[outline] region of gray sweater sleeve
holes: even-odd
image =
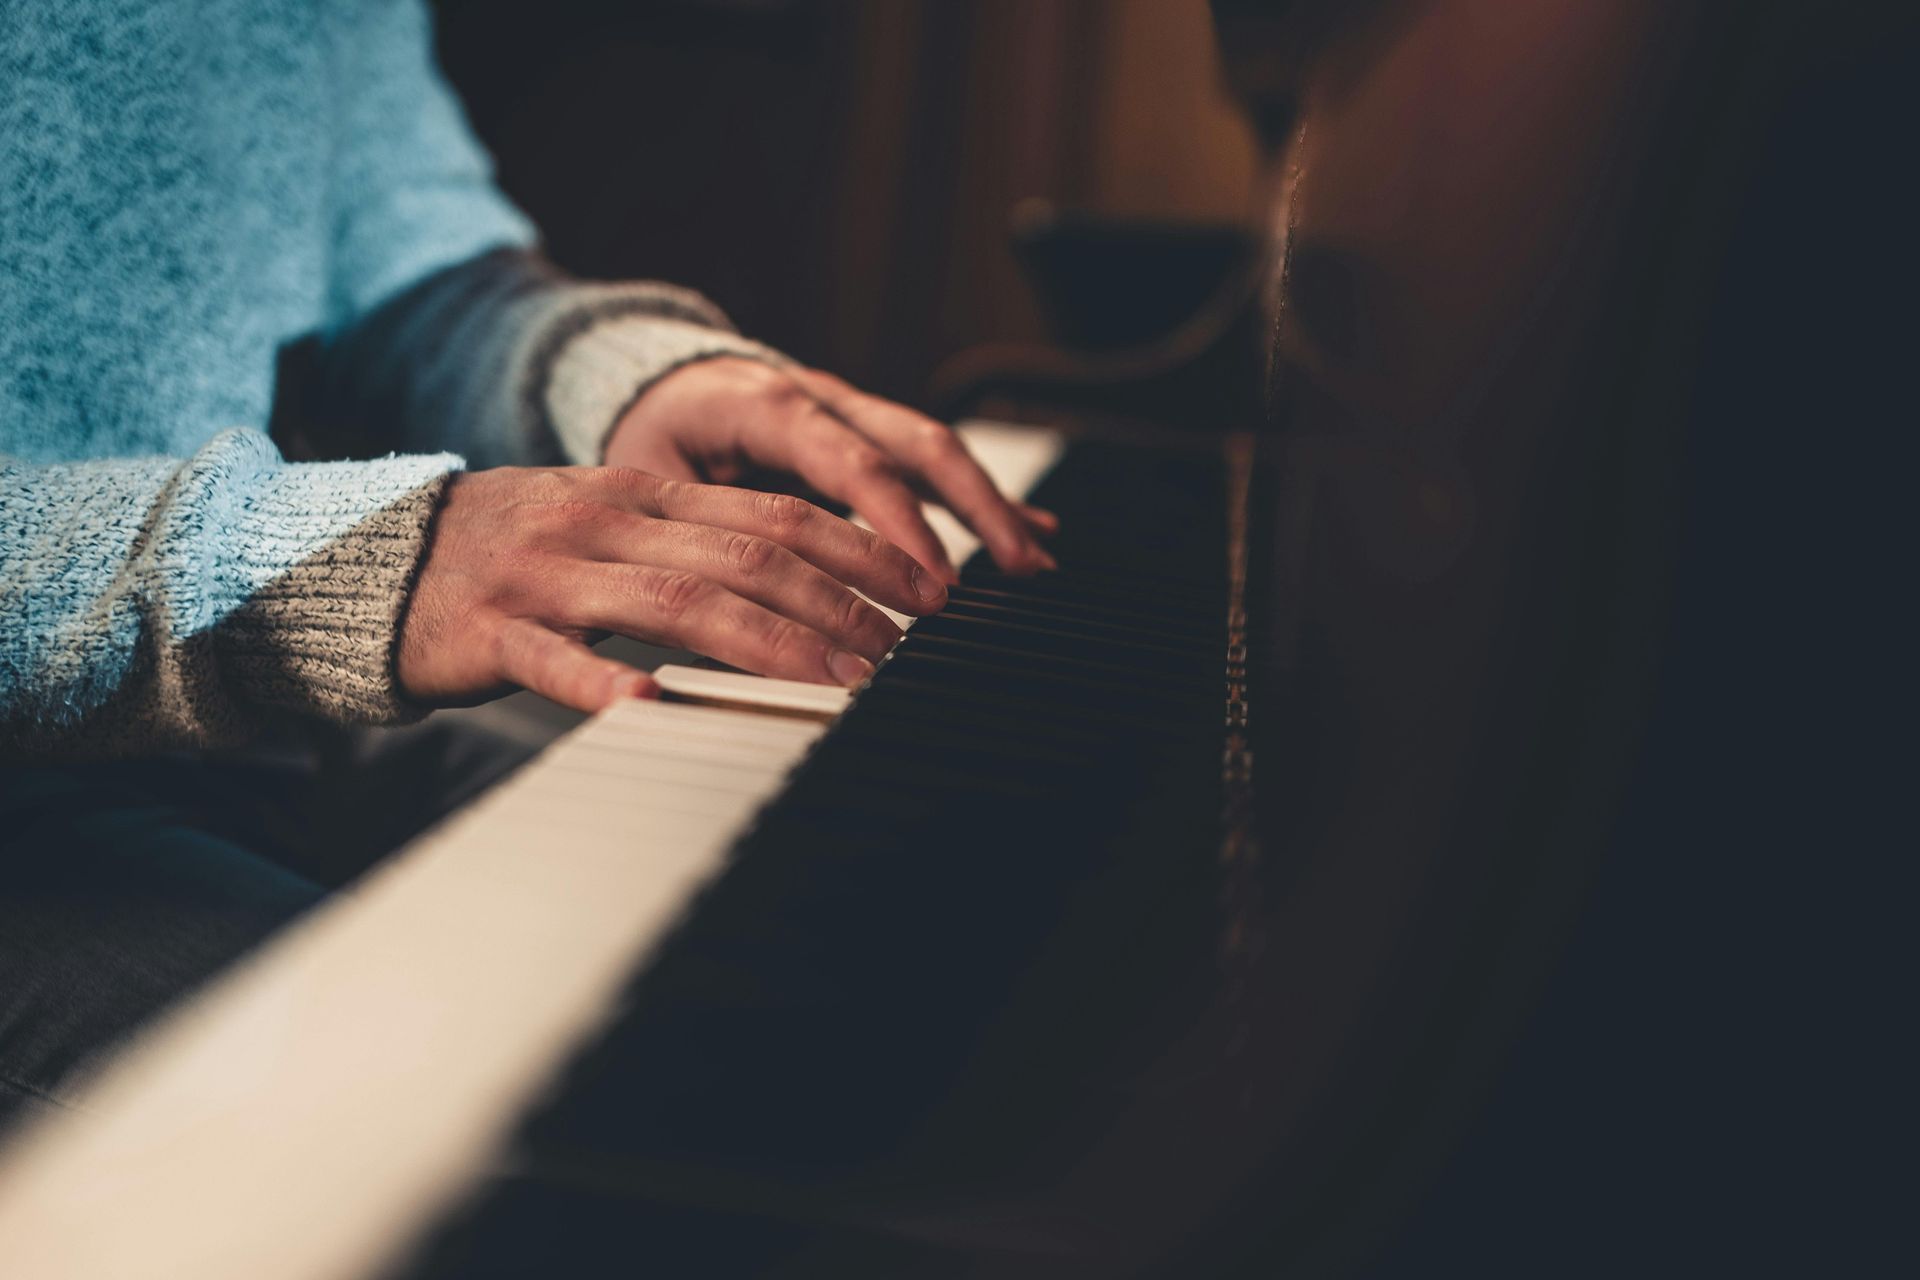
[[[436,454],[349,463],[287,464],[263,433],[238,428],[218,435],[187,459],[157,457],[45,464],[0,460],[0,757],[107,756],[237,741],[282,711],[360,723],[393,722],[415,714],[397,690],[392,663],[393,640],[435,505],[457,458]]]
[[[345,331],[323,338],[315,354],[310,404],[295,407],[294,417],[314,424],[316,450],[330,457],[394,450],[455,450],[475,466],[600,462],[607,434],[627,407],[660,377],[695,360],[731,355],[784,364],[778,353],[738,335],[718,308],[691,291],[659,283],[589,284],[570,279],[532,250],[502,248],[429,276]]]

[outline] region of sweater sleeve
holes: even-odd
[[[287,464],[260,432],[234,429],[219,435],[188,459],[156,458],[36,465],[0,461],[0,755],[116,755],[239,740],[279,710],[352,723],[394,722],[414,715],[396,688],[391,651],[440,491],[460,460],[445,456],[394,457],[359,463]]]
[[[782,363],[780,355],[735,333],[724,314],[697,293],[658,283],[592,284],[571,280],[534,251],[502,249],[435,273],[341,332],[323,336],[316,353],[310,403],[295,407],[292,415],[321,436],[312,446],[327,456],[364,455],[393,448],[458,451],[475,466],[600,462],[606,436],[624,410],[658,379],[689,362],[726,354]]]

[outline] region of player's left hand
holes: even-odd
[[[610,435],[604,461],[609,466],[635,468],[670,478],[728,485],[756,466],[792,474],[823,495],[847,504],[881,534],[951,586],[958,575],[920,509],[922,497],[944,504],[977,534],[1003,570],[1023,574],[1055,566],[1039,538],[1058,529],[1054,515],[1005,497],[949,428],[904,406],[861,392],[831,375],[803,368],[778,369],[751,359],[728,357],[701,361],[672,372],[649,388],[623,416]]]

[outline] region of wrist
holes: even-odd
[[[578,464],[598,465],[607,461],[613,436],[623,427],[642,398],[665,378],[691,365],[721,358],[740,358],[779,368],[790,363],[776,351],[729,332],[682,321],[632,315],[599,321],[570,338],[554,357],[548,371],[543,402],[549,424],[567,459]]]

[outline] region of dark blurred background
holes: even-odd
[[[1189,269],[1231,252],[1226,236],[1249,222],[1255,198],[1255,145],[1221,88],[1207,0],[547,0],[536,9],[520,0],[437,0],[441,59],[497,163],[504,188],[535,217],[559,263],[585,277],[665,279],[699,288],[726,308],[745,332],[885,395],[919,402],[935,369],[953,353],[990,341],[1049,338],[1083,346],[1118,345],[1166,329],[1212,276]],[[1117,253],[1134,258],[1129,284],[1101,265]],[[1147,284],[1155,252],[1168,259],[1165,288]],[[1156,232],[1142,252],[1135,232]]]

